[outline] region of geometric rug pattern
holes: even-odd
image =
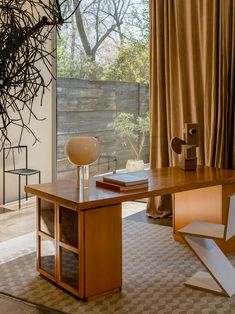
[[[35,251],[0,265],[0,291],[35,304],[39,304],[66,313],[102,313],[111,314],[116,313],[125,314],[129,313],[140,314],[163,314],[218,313],[222,314],[235,313],[235,297],[229,298],[190,288],[184,286],[184,281],[197,271],[203,269],[201,265],[193,255],[191,251],[184,244],[174,241],[172,237],[172,228],[123,219],[123,284],[122,291],[87,302],[79,300],[53,284],[38,274],[35,269]],[[235,257],[230,257],[231,262],[235,265]]]

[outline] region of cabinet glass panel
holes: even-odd
[[[55,276],[55,254],[56,250],[55,247],[55,242],[52,240],[44,239],[43,237],[39,237],[40,243],[40,268],[53,276]]]
[[[78,284],[79,266],[79,258],[78,254],[72,252],[65,249],[61,247],[60,249],[61,251],[61,281],[78,290]]]
[[[77,248],[78,248],[78,212],[75,211],[64,207],[60,205],[60,216],[61,236],[61,241],[67,244],[69,244]]]
[[[42,200],[41,198],[39,205],[40,225],[39,230],[53,237],[55,236],[54,219],[54,204],[45,200]]]

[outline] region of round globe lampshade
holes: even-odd
[[[74,137],[72,138],[66,143],[65,148],[65,153],[71,163],[77,165],[88,165],[94,162],[99,158],[100,154],[100,145],[96,138],[95,137],[83,136],[77,136],[79,137]]]

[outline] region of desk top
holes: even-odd
[[[76,186],[76,181],[70,180],[57,181],[52,183],[46,183],[26,186],[25,191],[40,197],[69,206],[75,207],[79,210],[83,210],[91,208],[116,204],[127,201],[131,201],[148,197],[168,194],[217,185],[235,183],[235,170],[222,169],[202,166],[197,166],[196,171],[184,171],[177,167],[170,167],[160,168],[142,171],[149,179],[148,189],[142,190],[137,190],[122,192],[117,192],[102,188],[96,186],[94,177],[90,179],[89,189],[79,190]]]

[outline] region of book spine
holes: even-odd
[[[105,178],[104,176],[103,181],[105,182],[109,182],[113,184],[117,184],[125,187],[132,186],[140,185],[145,184],[149,183],[148,182],[147,180],[137,181],[129,182],[125,182],[116,180],[109,178]]]
[[[100,181],[96,181],[96,186],[104,188],[108,189],[106,188],[119,192],[121,191],[121,187],[119,186],[117,186],[113,184],[111,185],[112,184],[107,184],[104,182]]]

